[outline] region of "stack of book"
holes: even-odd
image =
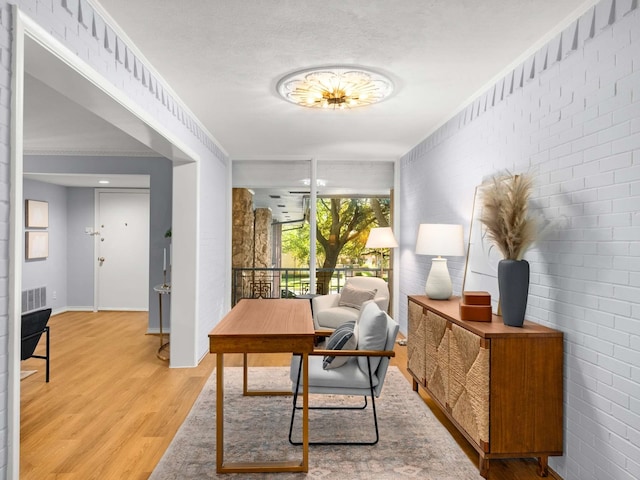
[[[475,321],[491,322],[492,320],[491,295],[487,292],[483,291],[464,291],[460,305],[460,317],[462,320]]]

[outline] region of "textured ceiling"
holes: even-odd
[[[151,64],[234,160],[288,160],[295,159],[393,161],[401,157],[472,99],[548,40],[596,1],[592,0],[328,0],[321,2],[281,0],[224,1],[220,0],[100,0],[101,8],[115,21]],[[155,155],[147,147],[27,74],[26,79],[24,153],[64,153],[92,155]],[[368,107],[344,111],[306,109],[284,101],[276,94],[277,81],[285,75],[301,69],[332,64],[363,66],[384,73],[394,81],[394,95],[382,103]],[[298,198],[294,198],[295,205],[280,201],[292,216],[280,220],[294,219],[302,207]],[[94,185],[97,178],[75,177],[71,181]],[[270,198],[271,191],[256,191],[256,197]],[[53,175],[49,181],[64,184],[65,179]]]
[[[101,4],[233,159],[312,157],[320,159],[396,159],[411,149],[528,49],[593,3],[580,0],[329,0],[319,2],[287,0],[222,1],[218,0],[101,0]],[[367,66],[390,76],[396,87],[393,98],[365,109],[345,111],[318,111],[295,106],[278,98],[275,87],[282,75],[301,69],[330,63]]]

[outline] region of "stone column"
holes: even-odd
[[[249,190],[241,188],[234,188],[232,192],[232,268],[253,268],[254,234],[253,196]],[[246,272],[242,275],[234,272],[234,277],[232,280],[232,288],[236,287],[232,297],[233,301],[248,296],[248,291],[249,279],[253,276],[250,272]]]
[[[232,200],[233,204],[232,209],[233,228],[232,237],[232,266],[236,268],[247,267],[253,267],[253,250],[254,228],[253,199],[253,195],[246,189],[234,188]]]
[[[257,268],[272,268],[272,237],[271,233],[272,213],[270,209],[266,208],[259,208],[255,210],[255,221],[254,226],[255,238],[255,261],[254,266]]]
[[[257,208],[254,212],[255,217],[254,230],[254,268],[272,268],[272,254],[271,249],[272,243],[271,234],[272,212],[266,208]],[[274,271],[268,270],[263,271],[257,271],[255,277],[255,284],[259,289],[259,296],[269,298],[277,298],[280,296],[279,291],[279,277]]]

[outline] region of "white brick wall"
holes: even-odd
[[[550,466],[567,480],[627,480],[640,478],[640,265],[640,12],[636,1],[604,0],[536,54],[535,76],[530,79],[531,59],[466,108],[405,156],[401,162],[401,253],[399,319],[406,332],[406,295],[422,292],[431,259],[413,254],[418,224],[428,222],[463,223],[468,234],[474,189],[486,177],[506,168],[512,172],[529,171],[534,174],[536,186],[532,202],[555,228],[527,254],[532,273],[527,318],[565,332],[565,455],[550,459]],[[456,294],[461,292],[464,262],[448,259]],[[525,77],[521,87],[519,81],[524,67]],[[540,59],[548,58],[546,69]],[[577,29],[578,45],[573,44]],[[555,54],[561,49],[561,61]]]
[[[226,223],[229,210],[226,205],[225,187],[230,162],[211,136],[176,98],[169,87],[161,82],[153,69],[133,47],[115,33],[116,29],[106,25],[105,21],[89,0],[0,0],[0,479],[7,478],[7,381],[8,262],[9,216],[9,145],[11,37],[12,16],[11,4],[17,4],[21,10],[123,92],[201,157],[201,186],[198,190],[201,208],[200,229],[200,264],[225,266],[227,255],[225,251],[226,237],[218,225]],[[214,326],[210,323],[217,317],[210,312],[221,312],[226,305],[224,292],[228,290],[228,282],[217,275],[222,268],[200,271],[198,288],[208,294],[199,296],[198,312],[202,315],[202,322],[197,326],[200,332],[207,332]],[[199,345],[198,358],[206,352],[206,345]],[[207,188],[213,184],[220,188]],[[124,65],[125,52],[128,64]]]
[[[8,433],[7,429],[8,373],[8,284],[9,260],[8,251],[9,229],[9,190],[8,180],[10,176],[9,165],[10,161],[9,154],[10,149],[8,136],[5,132],[9,129],[10,107],[8,103],[6,94],[10,91],[11,77],[10,67],[11,61],[11,46],[9,33],[11,22],[10,11],[6,2],[0,2],[0,127],[3,131],[0,135],[0,478],[7,478],[7,445]]]

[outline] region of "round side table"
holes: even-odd
[[[168,339],[167,342],[164,342],[163,325],[163,318],[162,299],[164,295],[169,295],[171,292],[171,284],[161,284],[153,287],[154,291],[158,293],[159,297],[159,319],[160,341],[160,346],[157,352],[157,357],[162,360],[168,361],[170,357],[170,343]]]

